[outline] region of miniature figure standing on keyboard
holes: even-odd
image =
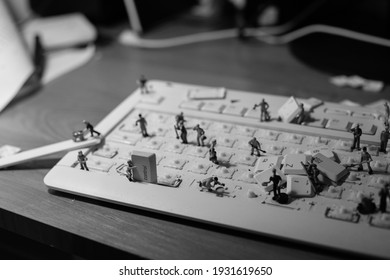
[[[272,170],[273,174],[270,178],[268,182],[264,182],[263,185],[266,185],[271,182],[273,183],[273,193],[274,195],[272,199],[275,200],[277,200],[280,195],[281,195],[279,183],[283,180],[282,179],[279,175],[276,174],[276,169],[274,169]]]
[[[179,121],[178,125],[174,127],[176,134],[177,139],[181,139],[183,144],[188,144],[187,135],[187,130],[184,124],[184,121]],[[179,135],[177,131],[181,132],[180,133],[180,135]]]
[[[355,124],[357,125],[350,130],[353,134],[354,139],[353,140],[353,144],[350,150],[351,150],[351,152],[355,149],[360,150],[360,138],[362,134],[362,131],[359,125],[360,124]]]
[[[379,210],[383,213],[385,213],[387,210],[387,198],[390,198],[389,185],[387,182],[381,189],[379,192],[380,201]]]
[[[146,94],[148,93],[147,84],[147,80],[143,74],[142,76],[141,74],[140,79],[137,80],[137,85],[138,83],[141,93],[142,94]]]
[[[358,171],[362,171],[363,169],[363,163],[365,163],[367,164],[368,172],[370,175],[373,174],[372,167],[371,169],[370,162],[372,162],[372,158],[370,154],[367,152],[367,148],[365,147],[363,147],[362,150],[363,150],[361,156],[360,165],[359,163]]]
[[[184,119],[184,115],[183,112],[180,112],[179,114],[175,116],[176,126],[177,127],[178,127],[180,122],[184,122],[183,123],[187,121]]]
[[[380,147],[379,152],[382,152],[386,154],[388,152],[386,151],[387,147],[388,141],[390,137],[389,127],[387,125],[385,129],[385,130],[382,131],[380,137]]]
[[[251,155],[255,154],[254,153],[255,150],[257,155],[257,156],[261,157],[260,151],[264,153],[266,153],[266,151],[262,150],[261,147],[260,143],[259,143],[255,137],[253,137],[248,143],[251,147]]]
[[[100,135],[100,133],[98,131],[94,130],[94,128],[92,124],[85,120],[83,120],[83,122],[86,126],[86,128],[85,129],[90,132],[92,138],[94,135],[95,132],[99,137]]]
[[[215,150],[216,142],[216,141],[214,138],[211,143],[211,145],[209,149],[209,160],[214,163],[216,164],[220,164],[219,163],[217,159],[217,154]]]
[[[198,123],[193,129],[194,130],[197,132],[197,144],[198,146],[202,146],[203,148],[204,144],[204,140],[206,139],[205,132],[199,125]]]
[[[80,165],[80,169],[82,170],[86,169],[85,170],[89,171],[89,170],[86,163],[88,159],[87,158],[83,153],[84,152],[80,151],[78,153],[78,161]]]
[[[129,181],[133,182],[134,180],[134,175],[133,170],[137,167],[135,166],[134,165],[132,160],[128,160],[127,163],[126,173],[126,177],[127,177]]]
[[[304,122],[305,118],[305,113],[304,106],[301,102],[299,105],[299,109],[298,113],[296,117],[296,123],[298,124],[302,124]]]
[[[264,97],[261,102],[259,104],[255,104],[253,108],[254,111],[257,107],[260,107],[260,122],[265,121],[269,121],[270,119],[270,115],[268,111],[269,105],[265,100]]]
[[[138,126],[138,122],[140,124],[141,132],[143,136],[144,137],[145,137],[149,136],[147,132],[146,125],[147,127],[147,122],[143,116],[141,115],[143,114],[139,114],[139,118],[136,122],[135,125]]]

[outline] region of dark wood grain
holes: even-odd
[[[71,138],[72,131],[83,127],[82,120],[86,119],[93,123],[98,122],[136,88],[136,79],[144,73],[148,78],[214,86],[223,86],[228,88],[304,97],[315,97],[331,101],[349,99],[364,103],[389,96],[389,89],[379,94],[365,93],[357,90],[336,88],[328,82],[329,74],[317,71],[300,62],[292,56],[287,46],[268,46],[256,41],[241,42],[233,39],[160,50],[144,50],[122,46],[115,43],[98,49],[93,59],[86,65],[50,83],[36,94],[13,105],[0,114],[0,145],[10,144],[27,149]],[[63,154],[0,171],[0,227],[7,230],[75,255],[87,258],[140,258],[163,259],[309,259],[350,258],[354,256],[261,236],[221,228],[130,208],[95,201],[71,195],[49,191],[43,182],[43,177]]]

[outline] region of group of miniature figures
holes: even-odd
[[[360,139],[362,135],[362,130],[358,124],[349,130],[353,135],[353,142],[350,149],[352,153],[355,149],[359,151],[362,150],[361,154],[360,163],[358,163],[358,171],[363,170],[363,164],[367,164],[368,174],[374,174],[371,167],[372,157],[368,152],[366,147],[360,148]],[[263,182],[264,186],[273,182],[273,199],[282,204],[287,203],[288,199],[288,195],[280,192],[281,187],[280,184],[282,180],[280,176],[276,174],[276,168],[273,173],[268,182]],[[183,112],[175,116],[174,130],[176,134],[176,138],[181,140],[182,144],[188,144],[186,122]],[[389,124],[390,110],[389,105],[385,102],[385,129],[381,132],[379,152],[386,153],[388,141],[390,137]],[[302,163],[310,180],[315,188],[317,194],[320,190],[320,183],[318,177],[320,173],[313,159],[306,164]],[[224,186],[224,184],[220,183],[217,177],[210,177],[198,182],[199,186],[209,191],[218,192],[216,189],[221,190],[216,186]],[[270,105],[263,98],[260,103],[254,105],[253,110],[260,106],[260,122],[272,120],[268,110]],[[389,196],[390,199],[389,184],[387,184],[379,191],[380,200],[379,211],[386,212],[387,206],[386,201]],[[261,152],[266,154],[266,151],[262,150],[260,142],[254,136],[248,143],[251,149],[250,155],[261,156]],[[192,128],[196,133],[196,142],[198,146],[205,146],[205,139],[207,139],[204,129],[198,124]],[[148,138],[147,125],[147,121],[140,113],[137,118],[135,125],[140,127],[142,136]],[[214,138],[210,143],[209,152],[209,160],[215,164],[219,164],[217,157],[216,146],[217,142]],[[299,105],[299,110],[293,122],[299,124],[304,123],[306,115],[305,114],[304,106],[301,102]],[[137,82],[140,88],[141,94],[148,94],[147,79],[142,75]],[[127,163],[126,176],[129,181],[134,181],[133,175],[134,163],[129,159]],[[89,171],[86,163],[88,158],[79,150],[78,156],[78,160],[81,169]],[[95,131],[93,126],[88,122],[84,120],[85,127],[84,132],[88,130],[93,138],[95,134],[100,137],[100,132]],[[362,201],[359,206],[362,211],[372,212],[375,207],[370,203]]]

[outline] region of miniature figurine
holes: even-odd
[[[136,122],[135,125],[138,126],[138,122],[140,124],[141,132],[143,136],[144,137],[145,137],[149,136],[147,132],[146,125],[147,127],[147,122],[143,116],[142,118],[142,114],[139,114],[139,118]]]
[[[261,147],[260,143],[259,143],[255,137],[253,137],[248,143],[251,147],[251,155],[255,154],[254,153],[255,150],[257,155],[257,156],[261,156],[260,151],[264,153],[266,153],[266,151],[262,150]]]
[[[353,133],[354,140],[353,138],[353,144],[350,150],[351,150],[351,152],[355,149],[360,150],[360,138],[362,134],[362,131],[359,125],[360,124],[355,124],[357,125],[349,130]]]
[[[184,119],[184,115],[183,112],[179,112],[181,113],[175,116],[176,123],[176,127],[178,127],[180,122],[184,122],[183,123],[187,121]]]
[[[212,140],[211,145],[209,149],[209,160],[215,164],[219,164],[219,163],[217,159],[217,154],[215,150],[216,142],[216,141],[214,138],[213,141]]]
[[[99,137],[100,135],[100,133],[98,131],[94,130],[94,128],[92,124],[85,120],[83,120],[83,122],[86,126],[85,130],[89,131],[91,135],[92,138],[94,135],[95,132]]]
[[[142,94],[146,94],[148,93],[147,84],[147,80],[143,74],[142,76],[141,74],[140,79],[137,80],[137,85],[138,83],[141,93]]]
[[[363,163],[365,163],[367,164],[368,172],[370,175],[373,174],[372,167],[371,169],[370,162],[372,162],[372,158],[370,154],[367,151],[367,147],[363,147],[362,150],[363,150],[361,156],[360,163],[358,169],[358,171],[362,171],[363,169]]]
[[[260,107],[260,122],[265,121],[269,121],[270,119],[270,115],[268,111],[269,105],[265,100],[264,97],[261,102],[259,104],[255,104],[253,108],[254,111],[257,107]]]
[[[275,168],[272,170],[273,174],[270,178],[269,181],[264,183],[265,185],[271,182],[273,183],[273,193],[274,195],[272,199],[275,200],[277,200],[281,193],[279,184],[282,180],[282,178],[278,175],[276,174],[276,170]]]
[[[181,139],[183,144],[188,144],[187,135],[187,130],[184,124],[184,121],[179,121],[178,125],[176,126],[174,126],[176,134],[177,139]],[[180,131],[180,135],[179,135],[177,131]]]
[[[217,185],[224,186],[226,185],[220,182],[219,183],[218,177],[210,177],[198,182],[199,183],[199,187],[203,187],[207,189],[209,192],[214,191]]]
[[[134,180],[134,176],[133,169],[137,168],[136,167],[136,165],[135,167],[132,160],[128,160],[127,163],[126,173],[126,177],[127,177],[129,181],[133,182]]]
[[[387,150],[386,152],[388,142],[390,135],[389,128],[390,127],[386,126],[385,130],[382,131],[380,137],[380,147],[379,152],[387,153]]]
[[[205,136],[205,132],[199,125],[198,123],[193,129],[194,130],[196,130],[197,134],[197,145],[200,146],[204,146],[204,141],[207,137]]]
[[[389,186],[390,186],[387,182],[381,189],[379,192],[380,201],[379,210],[383,213],[385,213],[387,210],[387,198],[390,198]]]
[[[305,114],[304,107],[303,103],[300,103],[299,106],[299,110],[296,117],[296,123],[298,124],[302,124],[304,122],[305,118]]]
[[[88,159],[87,158],[83,153],[84,152],[80,151],[78,153],[78,157],[77,159],[80,165],[80,169],[83,170],[89,171],[89,170],[86,163]]]

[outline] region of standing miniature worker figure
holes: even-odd
[[[194,130],[197,132],[197,145],[200,146],[204,146],[204,140],[206,139],[205,132],[199,125],[198,123],[193,129]]]
[[[296,122],[297,124],[301,124],[303,123],[305,119],[305,115],[304,106],[301,102],[299,105],[299,111],[296,117]]]
[[[138,83],[141,93],[142,94],[146,94],[148,93],[147,84],[147,80],[143,74],[142,76],[141,74],[140,79],[137,80],[137,85]]]
[[[180,121],[178,125],[176,126],[174,126],[176,134],[177,139],[181,139],[183,144],[188,144],[187,135],[187,130],[184,124],[184,121]],[[181,132],[180,133],[180,135],[179,135],[177,131]]]
[[[362,171],[363,169],[363,163],[365,163],[367,164],[368,172],[370,175],[373,174],[372,167],[371,169],[370,163],[372,160],[372,159],[371,155],[367,152],[367,148],[365,147],[363,147],[362,150],[363,150],[361,156],[360,165],[359,163],[358,171]]]
[[[136,122],[135,125],[138,126],[138,122],[140,124],[141,132],[143,136],[144,137],[145,137],[149,136],[147,132],[146,125],[147,127],[147,122],[143,116],[142,118],[142,114],[139,114],[139,118]]]
[[[385,213],[387,210],[387,198],[390,198],[389,185],[387,182],[381,189],[379,192],[380,201],[379,210],[383,213]]]
[[[215,148],[216,144],[216,140],[214,138],[211,143],[211,145],[209,149],[209,160],[214,163],[216,164],[220,164],[219,163],[217,159],[217,154]]]
[[[270,115],[268,111],[269,105],[265,100],[264,97],[261,102],[259,104],[255,104],[253,108],[254,111],[257,107],[260,107],[260,122],[265,121],[269,121],[270,119]]]
[[[259,143],[255,137],[253,137],[248,143],[251,147],[251,155],[255,154],[254,153],[255,150],[257,154],[257,156],[261,156],[260,151],[264,153],[266,153],[266,151],[262,150],[261,147],[260,143]]]
[[[85,120],[83,120],[83,122],[86,126],[86,128],[85,129],[90,132],[92,138],[94,135],[95,132],[99,137],[100,135],[100,133],[98,131],[94,130],[94,128],[92,124]]]
[[[128,160],[127,163],[126,173],[126,177],[127,177],[129,181],[133,182],[134,180],[134,175],[133,170],[137,167],[133,164],[132,160]]]
[[[85,170],[89,171],[89,170],[86,163],[88,159],[87,158],[82,152],[83,151],[79,151],[78,154],[78,161],[80,165],[80,169],[82,170],[86,169]]]
[[[176,126],[177,127],[178,127],[180,122],[184,122],[183,123],[187,121],[184,119],[184,115],[183,112],[180,112],[179,114],[175,116]]]
[[[388,141],[390,137],[389,127],[387,125],[385,129],[385,130],[382,131],[380,137],[380,147],[379,152],[382,152],[386,154],[388,152],[386,151],[387,147]]]
[[[277,200],[281,193],[279,184],[282,180],[282,178],[278,175],[276,174],[276,170],[275,168],[272,170],[273,174],[270,178],[268,182],[265,182],[265,184],[267,184],[271,182],[273,183],[273,191],[274,195],[272,199],[275,200]]]
[[[350,130],[353,134],[354,139],[353,140],[353,144],[350,150],[351,150],[351,152],[355,149],[360,150],[360,138],[362,134],[362,131],[359,125],[360,124],[355,124],[357,125]]]
[[[313,163],[311,167],[311,173],[310,171],[309,175],[313,182],[315,186],[314,186],[316,190],[318,189],[319,185],[319,181],[318,176],[320,173],[318,169],[316,164]]]
[[[219,183],[218,177],[211,177],[204,179],[201,181],[199,181],[199,187],[203,187],[207,188],[208,191],[212,191],[215,186],[218,185],[224,186],[226,185],[220,182]]]

